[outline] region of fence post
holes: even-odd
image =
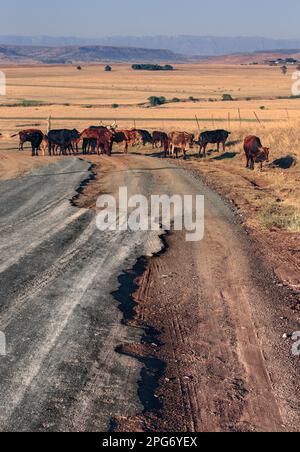
[[[240,129],[242,128],[242,124],[241,111],[239,107],[238,112],[239,119]]]
[[[51,129],[51,126],[52,118],[50,114],[47,120],[47,132],[48,134]]]
[[[264,126],[261,121],[256,112],[254,112],[254,114],[259,124],[263,127],[264,127]]]

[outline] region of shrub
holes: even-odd
[[[229,94],[223,94],[222,99],[224,101],[232,101],[234,100],[232,96]]]
[[[112,106],[110,106],[114,109],[115,109],[119,108],[119,104],[114,104],[116,103],[112,104]]]
[[[179,98],[175,97],[171,100],[171,102],[176,103],[181,102],[181,100]]]
[[[133,70],[141,70],[160,71],[167,71],[174,70],[174,69],[171,65],[167,65],[163,66],[155,64],[135,64],[131,66]]]
[[[174,67],[170,65],[165,65],[163,68],[163,70],[170,71],[174,70]]]
[[[20,104],[23,107],[34,107],[41,106],[45,103],[43,101],[35,100],[29,100],[25,99],[21,101]]]
[[[166,102],[166,98],[162,96],[158,97],[156,96],[152,96],[148,98],[150,105],[153,107],[165,104]]]
[[[106,65],[104,70],[106,71],[104,72],[111,72],[112,71],[112,67],[110,65]]]

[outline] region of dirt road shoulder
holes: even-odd
[[[164,184],[177,192],[189,190],[204,194],[206,198],[206,235],[202,242],[188,244],[180,232],[173,233],[167,238],[168,248],[166,252],[150,260],[143,274],[137,282],[139,287],[130,300],[136,303],[134,321],[146,329],[145,343],[119,347],[119,351],[135,357],[144,363],[145,369],[141,379],[139,391],[145,410],[141,415],[130,419],[117,418],[118,430],[191,431],[295,431],[299,425],[299,359],[291,355],[291,341],[282,339],[284,333],[296,330],[299,325],[292,315],[288,302],[288,291],[279,286],[272,272],[263,260],[258,243],[243,230],[239,217],[222,200],[191,173],[183,169],[179,172],[170,171],[162,165],[160,176]],[[89,189],[92,197],[104,187],[100,172],[108,169],[100,165],[95,166],[96,178],[84,191],[85,203],[89,201]],[[139,167],[143,161],[144,171],[151,170],[153,159],[138,160]],[[133,159],[127,158],[122,162],[132,169],[138,163]],[[158,363],[166,366],[164,373]]]

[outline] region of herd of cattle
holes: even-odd
[[[197,141],[194,134],[183,132],[172,132],[168,134],[160,131],[155,131],[151,134],[146,130],[137,129],[125,130],[120,130],[116,127],[92,126],[80,133],[76,129],[70,130],[66,129],[56,130],[50,130],[46,136],[41,130],[33,129],[29,129],[21,131],[12,137],[19,135],[20,141],[19,150],[23,150],[23,147],[26,142],[30,142],[32,147],[32,156],[38,156],[40,151],[43,155],[64,155],[79,154],[79,144],[82,143],[82,152],[84,155],[92,153],[111,155],[114,143],[124,143],[124,153],[127,154],[129,146],[144,145],[151,144],[153,148],[163,148],[165,157],[172,155],[178,158],[180,150],[186,159],[186,153],[196,145],[200,146],[199,153],[200,157],[205,157],[208,144],[216,144],[219,152],[221,143],[224,151],[231,132],[224,130],[209,131],[201,133]],[[255,136],[247,136],[244,141],[244,148],[247,160],[247,168],[254,169],[254,164],[269,161],[269,148],[263,147],[260,139]]]

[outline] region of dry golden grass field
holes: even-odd
[[[112,73],[105,73],[101,65],[83,66],[81,71],[71,66],[55,66],[7,67],[1,68],[7,75],[7,96],[0,98],[0,131],[3,135],[0,141],[0,178],[9,178],[25,172],[32,166],[48,163],[50,158],[31,159],[28,152],[21,154],[16,152],[18,140],[9,136],[24,128],[35,126],[47,132],[47,118],[52,115],[52,128],[76,128],[80,130],[92,124],[109,123],[115,119],[120,127],[129,128],[135,126],[152,130],[186,130],[198,133],[197,116],[200,130],[219,128],[229,129],[232,133],[227,153],[223,155],[212,154],[204,161],[192,156],[190,163],[200,171],[226,185],[229,196],[235,197],[237,189],[255,208],[251,221],[264,228],[278,227],[293,232],[300,232],[300,190],[299,185],[300,173],[298,164],[289,168],[266,168],[261,174],[257,169],[253,174],[244,168],[245,164],[242,149],[242,141],[245,136],[252,133],[260,136],[266,146],[271,147],[271,161],[282,157],[291,156],[296,159],[300,157],[300,99],[291,99],[292,69],[284,76],[278,67],[230,65],[196,64],[176,65],[175,72],[147,72],[133,71],[128,64],[114,64]],[[151,108],[146,100],[151,96],[163,96],[168,100],[179,99],[162,106]],[[235,101],[222,101],[223,94],[230,94]],[[243,185],[249,184],[249,190]]]

